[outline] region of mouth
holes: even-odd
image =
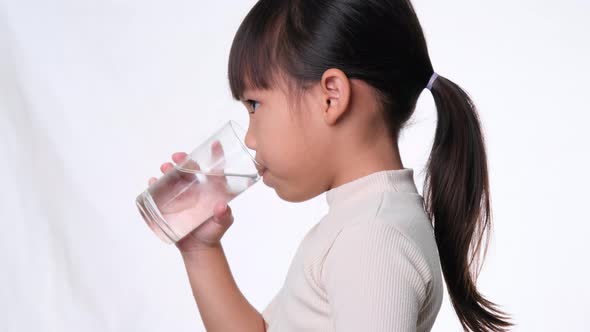
[[[257,167],[258,173],[261,177],[263,175],[266,170],[266,168],[264,167]]]

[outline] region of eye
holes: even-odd
[[[256,109],[257,108],[253,105],[261,104],[260,103],[254,100],[249,99],[245,101],[250,105],[251,109],[255,111]],[[253,112],[248,112],[251,114],[253,114]]]

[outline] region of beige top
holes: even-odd
[[[386,170],[373,173],[329,190],[326,194],[329,212],[308,231],[297,250],[287,274],[284,284],[262,313],[269,332],[311,331],[364,332],[382,332],[429,331],[432,327],[442,302],[443,288],[439,257],[431,224],[423,208],[423,198],[416,189],[411,168],[397,170]]]

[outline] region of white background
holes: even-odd
[[[231,100],[227,80],[227,59],[234,32],[255,1],[0,0],[0,331],[204,331],[179,253],[156,238],[139,216],[134,201],[151,176],[160,176],[159,166],[175,151],[188,151],[230,118],[247,126],[248,117],[243,107]],[[494,228],[491,247],[478,286],[483,293],[513,315],[517,331],[587,331],[590,325],[588,247],[589,230],[588,203],[588,114],[590,3],[584,0],[542,1],[415,1],[415,6],[424,28],[435,70],[464,87],[478,104],[488,146]],[[232,271],[241,291],[261,311],[282,284],[295,249],[305,233],[326,211],[325,194],[299,204],[285,202],[261,182],[231,202],[236,221],[222,240]],[[415,115],[400,144],[404,165],[415,169],[415,179],[420,191],[437,119],[431,95],[425,89]],[[458,321],[446,296],[433,331],[459,331]]]

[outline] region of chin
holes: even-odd
[[[302,199],[297,197],[281,195],[281,193],[277,190],[276,189],[274,190],[278,193],[277,194],[282,200],[293,203],[297,203],[305,201],[307,199]]]
[[[283,200],[289,202],[294,203],[298,203],[303,202],[315,197],[316,195],[309,195],[308,193],[302,192],[286,192],[276,187],[273,187],[278,196]]]

